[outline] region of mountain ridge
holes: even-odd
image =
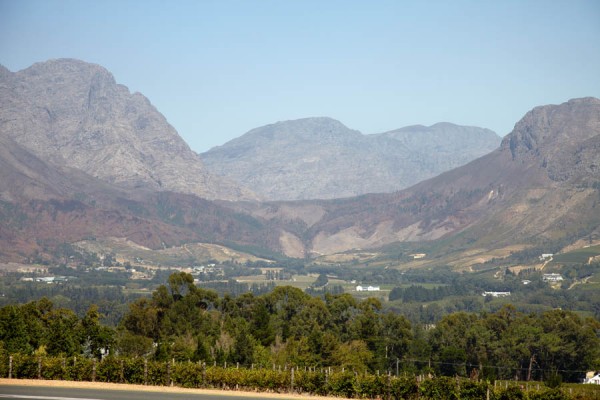
[[[364,135],[358,131],[350,129],[337,120],[327,117],[313,117],[279,122],[254,129],[239,137],[200,155],[206,166],[212,173],[240,182],[266,199],[275,200],[325,199],[354,196],[372,192],[389,192],[398,190],[473,159],[477,155],[481,155],[500,145],[500,138],[490,130],[473,127],[461,127],[447,122],[424,128],[426,133],[414,140],[409,140],[407,134],[399,130],[378,134]],[[445,132],[449,136],[442,145],[434,149],[434,134],[441,137]],[[478,139],[474,146],[468,146],[469,137]],[[453,143],[460,138],[460,144]]]

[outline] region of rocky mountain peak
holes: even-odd
[[[143,95],[130,93],[127,87],[117,84],[112,74],[101,66],[71,59],[59,59],[35,64],[21,71],[0,76],[0,122],[0,134],[8,135],[42,159],[81,170],[97,178],[126,187],[144,187],[152,189],[191,193],[207,198],[236,199],[254,196],[225,180],[212,177],[206,172],[200,160],[167,121]]]
[[[0,79],[2,79],[2,77],[7,76],[12,74],[13,73],[1,64],[0,65]]]
[[[514,130],[502,140],[502,148],[511,152],[513,159],[528,158],[541,158],[547,162],[566,147],[576,143],[580,143],[597,135],[600,124],[600,99],[588,97],[584,98],[574,99],[559,105],[548,105],[536,107],[527,113],[515,126]]]
[[[258,140],[273,141],[282,141],[303,142],[307,140],[314,141],[316,145],[318,142],[361,137],[361,133],[350,129],[340,122],[334,119],[326,117],[312,117],[294,120],[282,121],[254,129],[245,134],[239,138],[232,141],[231,144],[238,142],[245,142]]]

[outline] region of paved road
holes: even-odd
[[[253,400],[262,398],[259,394],[255,397],[237,396],[233,393],[230,395],[226,393],[217,395],[213,394],[159,392],[120,390],[83,389],[77,388],[45,387],[40,387],[17,385],[3,385],[0,386],[0,399],[56,400],[162,400],[166,399],[181,400],[207,400],[211,399],[234,400]]]

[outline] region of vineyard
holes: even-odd
[[[579,384],[551,388],[541,383],[493,382],[454,377],[413,375],[404,375],[358,373],[340,368],[289,368],[285,367],[261,368],[241,368],[237,366],[208,366],[203,362],[164,362],[138,358],[124,358],[109,356],[100,360],[82,357],[53,357],[17,354],[10,356],[4,353],[1,357],[0,377],[16,379],[34,379],[102,382],[228,390],[242,390],[256,392],[289,393],[356,398],[382,399],[467,400],[485,399],[500,400],[525,399],[534,400],[583,400],[600,398],[600,386]]]

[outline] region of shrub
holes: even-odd
[[[44,357],[42,361],[41,375],[43,379],[54,380],[71,380],[71,375],[67,365],[65,358],[50,358]]]
[[[105,358],[100,362],[96,366],[96,380],[104,382],[122,382],[124,381],[122,365],[120,359],[110,356]]]
[[[453,378],[442,376],[433,379],[429,379],[422,382],[419,388],[420,393],[424,398],[434,400],[459,400],[459,393],[456,381]]]
[[[13,356],[12,370],[12,374],[13,378],[32,379],[36,379],[38,376],[38,357],[26,355],[17,354]]]
[[[350,372],[339,372],[337,373],[332,373],[329,377],[328,387],[330,394],[337,396],[353,397],[356,392],[354,385],[354,374]]]
[[[124,369],[123,373],[125,382],[133,384],[142,384],[146,383],[144,378],[145,360],[142,358],[133,358],[131,359],[124,359]]]
[[[171,377],[174,383],[180,386],[187,388],[197,388],[202,387],[203,383],[202,374],[202,366],[199,364],[188,362],[184,362],[182,363],[178,363],[174,365],[171,370]]]
[[[67,365],[67,372],[71,379],[78,381],[91,381],[93,374],[93,363],[96,362],[92,359],[86,358],[74,358],[68,360]]]
[[[297,391],[303,393],[317,394],[320,395],[326,394],[326,377],[324,373],[313,371],[297,371],[295,374],[295,381],[294,386]]]
[[[390,385],[390,392],[394,399],[398,400],[414,398],[418,395],[419,389],[415,376],[411,377],[400,377],[392,378]]]
[[[530,400],[569,400],[570,397],[557,388],[553,389],[549,389],[541,392],[533,393],[529,395]]]
[[[460,383],[460,389],[459,391],[461,400],[476,400],[485,399],[487,395],[488,387],[487,382],[464,381]]]
[[[520,388],[515,386],[497,390],[497,400],[523,400],[528,399],[526,395]]]

